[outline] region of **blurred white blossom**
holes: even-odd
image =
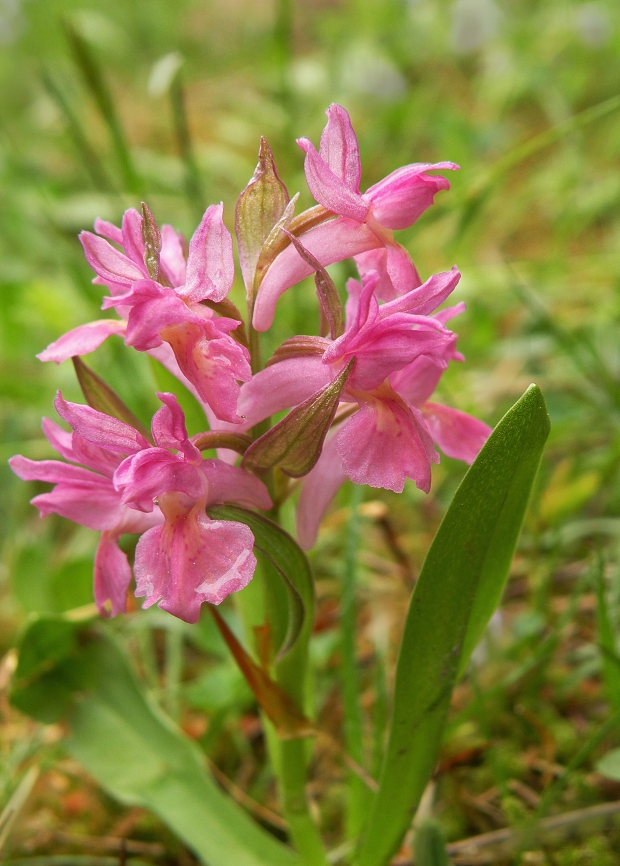
[[[406,81],[394,64],[385,56],[372,47],[363,45],[355,47],[347,56],[342,66],[342,82],[347,91],[373,96],[385,102],[394,102],[403,97],[406,91]]]
[[[22,30],[24,22],[21,12],[21,0],[0,0],[0,44],[5,45],[9,44],[15,40]]]
[[[492,0],[456,0],[452,7],[452,17],[451,40],[453,48],[459,53],[468,53],[476,51],[497,34],[501,19],[501,12]]]
[[[595,2],[590,2],[581,6],[576,10],[575,23],[577,33],[583,43],[592,48],[600,48],[607,44],[611,36],[611,23],[608,11],[602,4]]]

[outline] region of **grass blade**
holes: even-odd
[[[131,155],[124,131],[116,110],[113,98],[98,63],[86,41],[75,25],[68,20],[64,20],[65,29],[76,63],[101,115],[107,126],[116,154],[124,184],[129,192],[136,194],[140,191],[140,182],[134,167]]]

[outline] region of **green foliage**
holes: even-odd
[[[379,786],[356,858],[361,866],[383,866],[399,846],[434,767],[453,686],[493,612],[503,588],[549,428],[548,414],[539,388],[531,385],[519,402],[503,417],[463,480],[434,539],[412,597],[399,654],[395,684],[393,718]]]
[[[299,644],[298,653],[304,658],[307,651],[307,645],[314,618],[314,585],[308,560],[299,546],[282,528],[260,514],[237,506],[218,506],[209,509],[209,515],[215,519],[233,520],[246,524],[252,531],[255,538],[255,547],[269,561],[283,581],[287,592],[288,606],[288,616],[284,628],[281,643],[276,643],[277,657],[280,661]],[[271,636],[278,640],[278,634]]]
[[[415,831],[414,840],[415,862],[417,866],[449,866],[449,861],[445,846],[445,841],[441,827],[438,822],[428,819],[421,822]]]
[[[206,866],[224,866],[232,862],[245,866],[292,866],[299,862],[296,856],[255,825],[236,804],[220,791],[205,770],[198,750],[146,698],[117,643],[102,629],[94,629],[57,617],[35,619],[23,634],[12,702],[23,710],[44,721],[65,719],[72,731],[66,747],[109,793],[124,803],[151,809],[197,854]]]

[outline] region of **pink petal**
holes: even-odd
[[[44,434],[54,449],[64,458],[73,462],[79,462],[75,460],[73,449],[73,433],[63,430],[60,426],[50,419],[44,417],[42,420],[42,427]]]
[[[357,280],[351,278],[346,282],[347,298],[345,309],[345,333],[355,326],[358,315],[359,305],[361,294],[363,290],[362,284]],[[368,268],[365,273],[367,277],[374,272]]]
[[[437,312],[434,316],[439,322],[445,323],[466,310],[466,306],[464,302],[460,302],[452,306],[445,308]]]
[[[354,192],[359,194],[359,187],[361,176],[361,165],[357,138],[352,126],[349,114],[342,106],[334,103],[326,111],[328,121],[321,136],[319,155],[337,178],[344,182],[345,186]]]
[[[367,250],[383,246],[382,241],[365,225],[352,220],[340,218],[316,227],[300,236],[304,246],[324,266],[355,256]],[[293,245],[289,245],[275,260],[266,273],[258,291],[253,318],[254,327],[261,332],[270,328],[273,321],[277,300],[289,288],[313,273],[312,269],[296,250]]]
[[[171,491],[183,494],[193,501],[205,498],[207,491],[207,479],[199,467],[164,449],[152,447],[131,456],[121,463],[114,475],[114,487],[122,493],[122,504],[144,512],[152,511],[154,502],[160,495]]]
[[[107,530],[112,529],[117,525],[121,512],[120,495],[114,491],[108,480],[107,487],[93,484],[89,487],[80,487],[61,483],[57,484],[51,492],[36,496],[31,500],[31,504],[38,508],[42,517],[55,513],[78,524],[94,530]]]
[[[371,250],[354,257],[361,277],[363,278],[371,271],[376,271],[379,275],[379,280],[375,292],[377,297],[384,301],[391,301],[402,293],[418,287],[421,283],[419,275],[409,255],[405,249],[396,243],[391,243],[383,247]]]
[[[50,419],[44,418],[42,424],[43,430],[50,443],[65,459],[89,468],[102,475],[111,478],[120,461],[120,457],[94,445],[73,432],[66,432]]]
[[[253,376],[251,380],[242,386],[237,412],[244,418],[244,428],[250,427],[267,417],[285,409],[299,404],[327,385],[333,379],[333,373],[322,361],[319,355],[285,360],[267,367]]]
[[[161,266],[165,272],[173,286],[177,287],[181,286],[185,283],[186,273],[186,265],[183,250],[182,238],[171,225],[165,224],[161,227],[162,245],[160,260]]]
[[[453,339],[452,334],[433,318],[397,313],[383,318],[383,311],[390,304],[379,307],[373,293],[377,278],[376,272],[369,272],[360,296],[356,321],[343,335],[331,344],[324,354],[323,361],[329,365],[344,362],[353,357],[357,359],[347,385],[348,389],[372,390],[380,385],[389,375],[411,363],[418,356],[424,354],[442,354],[447,343]]]
[[[421,407],[424,418],[434,440],[440,448],[447,456],[462,460],[470,464],[474,461],[492,430],[487,424],[461,411],[443,405],[427,402]]]
[[[80,241],[84,249],[86,259],[95,272],[106,282],[112,282],[129,287],[134,281],[143,279],[146,275],[146,267],[140,268],[125,255],[114,248],[104,239],[89,232],[82,231],[79,236]]]
[[[165,516],[165,526],[152,528],[142,536],[137,545],[134,570],[136,578],[136,596],[146,598],[143,607],[149,607],[159,600],[159,607],[192,624],[198,620],[202,602],[218,604],[229,594],[246,586],[254,574],[256,559],[252,552],[254,537],[246,526],[233,522],[211,521],[204,512],[204,503],[199,503],[189,511],[174,493],[162,498],[161,506]]]
[[[110,451],[127,454],[133,453],[150,446],[146,439],[132,427],[117,419],[97,411],[88,406],[84,406],[65,401],[59,391],[54,402],[55,407],[59,415],[70,424],[74,431],[92,443]]]
[[[160,345],[162,340],[161,331],[168,326],[188,322],[202,323],[203,317],[188,307],[172,288],[163,287],[151,280],[143,280],[134,284],[133,290],[116,301],[131,307],[128,318],[126,334],[126,343],[140,351],[146,351]],[[205,319],[211,313],[205,310]]]
[[[380,392],[360,396],[360,410],[348,421],[337,435],[337,448],[347,475],[356,483],[402,492],[406,478],[412,478],[418,487],[425,492],[429,492],[431,480],[430,465],[439,459],[419,410],[410,407],[393,392],[386,388]]]
[[[347,478],[337,448],[337,434],[332,434],[325,442],[322,453],[316,465],[304,479],[297,507],[297,537],[302,548],[309,551],[315,544],[320,524],[326,511],[339,489]]]
[[[218,330],[226,320],[219,319],[211,323],[206,322],[201,326],[188,322],[164,328],[161,332],[161,336],[172,348],[182,373],[193,383],[202,401],[210,405],[218,419],[234,423],[242,420],[237,413],[237,403],[240,391],[240,387],[237,380],[246,381],[251,377],[249,354],[246,349],[226,334],[218,336]]]
[[[200,224],[190,240],[185,285],[179,291],[179,295],[191,302],[198,302],[204,299],[209,299],[217,302],[223,300],[229,292],[234,276],[234,265],[231,235],[222,220],[223,204],[210,206],[206,211]]]
[[[321,157],[308,139],[302,138],[297,140],[298,144],[306,154],[305,163],[305,173],[308,186],[315,199],[328,210],[345,217],[363,223],[369,211],[369,204],[362,195],[352,190],[343,180],[338,177]]]
[[[122,246],[123,240],[122,230],[120,229],[112,223],[98,218],[95,219],[94,228],[96,233]]]
[[[126,555],[118,546],[118,536],[115,532],[103,531],[95,556],[94,569],[94,595],[97,606],[101,614],[115,616],[126,611],[126,597],[132,577],[131,570]]]
[[[421,281],[418,273],[409,254],[404,247],[394,242],[386,243],[386,270],[389,280],[393,287],[393,292],[398,296],[402,295],[416,288],[420,285]],[[385,295],[378,295],[383,298]]]
[[[19,455],[10,458],[8,462],[13,472],[24,481],[39,481],[53,483],[64,483],[82,487],[97,486],[111,486],[107,479],[87,469],[55,460],[34,461]]]
[[[113,453],[90,442],[74,432],[72,435],[73,455],[74,462],[86,466],[111,479],[122,458],[118,453]]]
[[[240,467],[232,466],[218,459],[203,460],[202,468],[208,479],[208,492],[207,505],[218,503],[234,503],[264,510],[269,510],[273,504],[264,483]]]
[[[122,243],[126,256],[135,263],[144,275],[147,275],[147,271],[144,261],[144,242],[142,234],[142,216],[136,209],[132,208],[124,212],[122,223]]]
[[[393,389],[413,406],[420,407],[434,392],[444,371],[447,367],[447,360],[435,357],[422,356],[417,358],[409,365],[391,375],[390,382]]]
[[[433,275],[422,285],[383,305],[380,310],[380,318],[386,318],[396,313],[406,312],[418,315],[428,315],[436,309],[454,290],[458,284],[461,275],[455,265],[450,271]],[[437,315],[437,321],[445,321]]]
[[[152,431],[154,440],[159,447],[178,449],[179,445],[186,442],[188,438],[184,415],[176,396],[171,393],[157,393],[158,398],[165,404],[155,414],[152,420]]]
[[[450,184],[444,177],[427,175],[426,171],[434,169],[455,169],[459,167],[453,163],[444,162],[435,164],[413,164],[399,168],[366,192],[366,197],[372,201],[373,214],[380,223],[390,229],[405,229],[412,225],[427,208],[432,205],[435,194],[439,191],[449,189]]]
[[[85,355],[94,351],[112,334],[124,334],[126,327],[126,321],[111,319],[104,319],[91,322],[73,329],[66,333],[40,353],[36,357],[43,362],[52,361],[59,363],[75,356]]]

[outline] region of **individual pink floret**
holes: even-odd
[[[362,275],[373,268],[382,276],[377,291],[379,298],[389,300],[421,284],[417,272],[407,252],[394,241],[393,230],[410,227],[433,202],[436,193],[449,188],[450,184],[444,177],[427,174],[430,170],[459,168],[452,162],[412,164],[398,169],[362,194],[359,188],[361,173],[358,142],[348,114],[342,106],[333,103],[326,112],[328,121],[322,133],[319,152],[307,138],[298,139],[298,143],[305,153],[305,172],[308,185],[316,201],[337,217],[302,234],[300,238],[307,249],[325,266],[350,257],[361,257],[360,268]],[[254,310],[253,326],[260,331],[267,330],[272,324],[277,300],[284,291],[313,272],[293,246],[288,246],[275,260],[268,270],[260,286]]]
[[[215,459],[204,460],[199,449],[188,438],[183,415],[174,394],[158,394],[163,404],[152,420],[153,445],[131,426],[91,408],[65,401],[59,393],[55,402],[57,411],[74,429],[70,434],[46,421],[48,436],[61,455],[98,471],[55,461],[30,461],[22,457],[12,458],[11,466],[21,478],[55,482],[54,490],[33,499],[43,515],[52,511],[103,532],[95,568],[95,596],[101,610],[109,599],[113,614],[125,609],[124,599],[132,575],[125,556],[114,544],[122,532],[141,532],[135,558],[136,596],[145,597],[144,608],[155,604],[188,622],[197,622],[202,602],[219,604],[229,593],[243,588],[254,574],[253,534],[243,523],[211,520],[204,511],[210,504],[230,502],[269,510],[272,502],[262,482],[242,469]]]
[[[218,419],[232,423],[241,423],[236,411],[240,382],[247,381],[251,375],[248,351],[230,335],[240,324],[236,320],[218,316],[201,302],[206,300],[218,302],[225,298],[232,284],[234,273],[231,236],[222,220],[222,204],[209,207],[191,239],[186,264],[181,239],[171,226],[163,226],[161,232],[160,274],[157,281],[150,278],[144,259],[144,243],[142,237],[142,216],[133,208],[124,214],[122,229],[99,219],[95,224],[96,234],[82,232],[80,236],[87,260],[97,274],[95,281],[109,286],[110,296],[104,299],[103,309],[115,308],[122,320],[99,320],[76,328],[61,337],[39,355],[40,360],[60,362],[73,356],[86,354],[95,350],[112,334],[124,334],[126,344],[140,351],[151,351],[166,343],[172,348],[181,371],[197,391],[199,398],[210,406]],[[123,253],[115,248],[105,238],[123,246]]]

